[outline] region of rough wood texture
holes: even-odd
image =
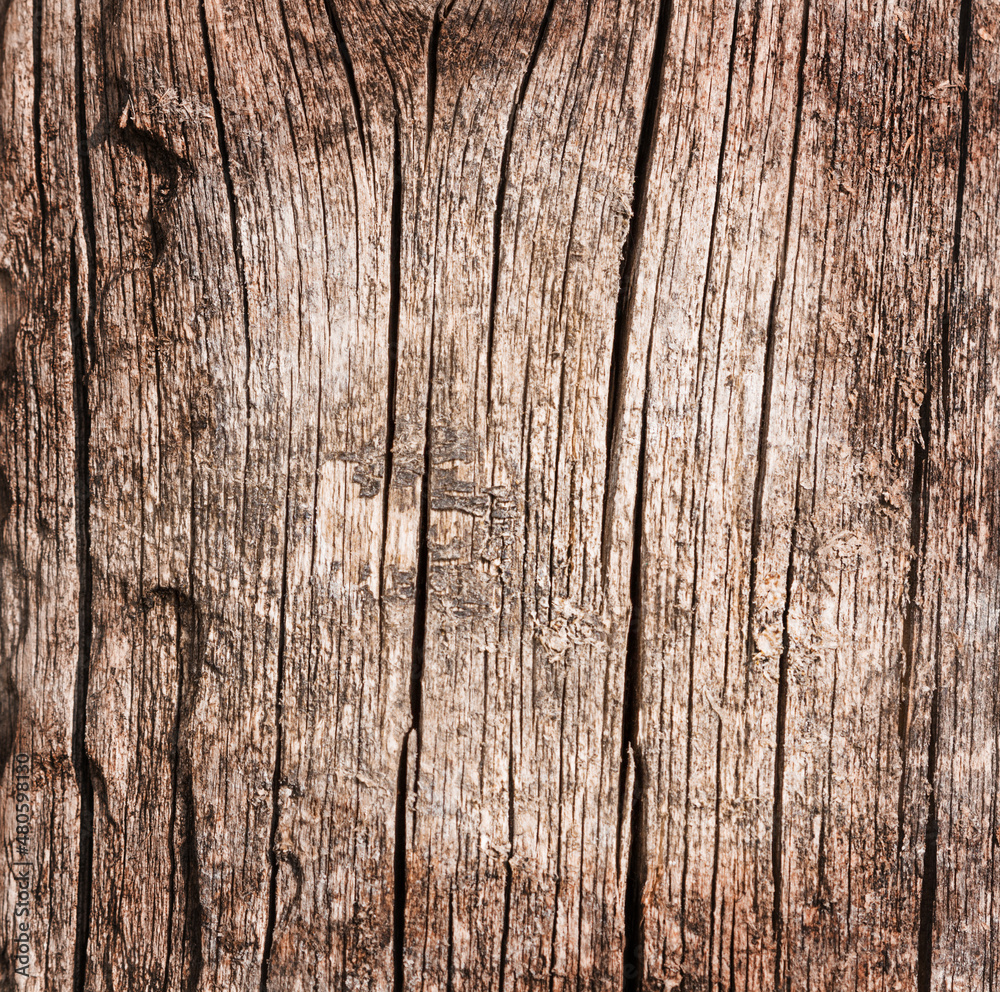
[[[993,990],[1000,958],[996,903],[1000,521],[994,258],[998,244],[1000,7],[986,0],[902,0],[861,6],[811,0],[395,0],[198,0],[0,0],[0,780],[0,824],[10,873],[0,896],[0,988],[76,990],[778,990]]]

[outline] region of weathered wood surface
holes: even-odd
[[[477,2],[0,0],[0,763],[7,878],[0,897],[0,988],[35,989],[736,989],[993,990],[997,969],[998,527],[996,254],[1000,5],[982,0],[844,4],[811,0],[481,0]],[[16,828],[30,810],[26,852]]]

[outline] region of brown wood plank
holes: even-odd
[[[81,9],[95,224],[94,322],[90,384],[91,542],[94,636],[91,655],[86,737],[94,788],[93,895],[86,987],[189,987],[203,981],[243,988],[258,973],[267,897],[268,788],[274,748],[273,709],[281,514],[265,449],[252,467],[240,260],[234,247],[226,180],[199,10],[154,3],[108,11],[95,4]]]
[[[829,86],[810,95],[820,117],[837,121],[836,157],[818,125],[804,147],[811,170],[826,179],[804,205],[804,231],[823,223],[829,245],[817,302],[797,304],[829,327],[812,386],[813,466],[802,465],[810,494],[809,517],[799,517],[833,548],[812,553],[808,528],[796,542],[795,648],[791,652],[785,756],[789,769],[783,848],[786,965],[793,981],[832,987],[849,980],[880,988],[890,978],[902,988],[922,988],[922,962],[929,960],[929,942],[918,923],[922,887],[918,862],[922,844],[909,822],[926,814],[925,794],[908,777],[922,763],[912,730],[926,714],[926,704],[910,691],[921,648],[915,627],[913,568],[920,568],[920,548],[915,548],[914,519],[925,477],[921,417],[927,356],[935,350],[946,314],[942,293],[951,261],[950,230],[957,198],[958,95],[946,89],[930,100],[926,94],[954,71],[958,23],[949,5],[915,5],[895,10],[892,33],[886,20],[817,19],[815,64],[842,65],[836,76],[839,107]],[[892,129],[873,143],[866,122],[885,115],[891,106]],[[867,68],[876,52],[886,70],[873,74]],[[879,245],[898,245],[897,252],[877,254]]]
[[[381,465],[370,452],[385,431],[384,377],[370,378],[371,359],[386,361],[368,308],[350,313],[364,273],[356,271],[362,208],[356,205],[342,123],[320,135],[299,128],[280,94],[295,83],[287,23],[269,9],[220,20],[219,9],[133,10],[134,22],[96,25],[93,34],[117,88],[99,109],[109,131],[94,158],[98,214],[115,219],[120,232],[98,242],[109,254],[97,338],[106,391],[95,392],[93,460],[103,468],[93,531],[95,559],[107,590],[94,606],[102,637],[94,656],[88,712],[107,811],[95,826],[95,930],[108,936],[91,953],[92,982],[98,987],[136,979],[181,986],[255,987],[287,964],[287,946],[320,948],[310,982],[350,955],[359,968],[366,959],[383,986],[390,968],[389,923],[374,928],[344,900],[339,921],[297,902],[302,888],[323,907],[330,900],[324,858],[359,881],[391,873],[392,773],[386,774],[381,738],[387,703],[372,708],[361,698],[386,683],[376,663],[364,670],[377,632],[377,591],[369,580],[382,510],[374,495]],[[392,891],[369,887],[372,918],[389,921]],[[342,75],[321,92],[350,106]],[[125,816],[138,807],[144,816],[129,845]],[[243,101],[247,92],[274,92],[272,108]],[[337,187],[323,189],[332,149],[336,149]],[[337,43],[328,24],[321,41],[331,56]],[[120,749],[129,739],[139,745],[133,759]],[[149,685],[174,686],[158,700]],[[130,516],[101,520],[105,507]],[[125,878],[113,866],[135,864]],[[315,750],[300,754],[311,732]],[[139,195],[122,203],[130,183]],[[326,763],[339,755],[338,775]]]
[[[81,811],[79,722],[82,706],[76,697],[77,673],[88,635],[86,576],[86,479],[77,472],[79,454],[86,449],[86,422],[81,413],[87,260],[76,144],[75,44],[72,3],[11,3],[0,6],[0,349],[0,787],[0,832],[4,846],[4,881],[1,898],[0,981],[12,988],[72,987],[78,930],[77,901]]]
[[[535,4],[518,25],[518,63],[503,65],[499,91],[490,61],[469,80],[467,66],[478,62],[459,45],[504,51],[510,44],[488,33],[462,37],[459,7],[442,24],[430,156],[440,155],[433,258],[434,381],[431,448],[427,637],[422,670],[419,776],[409,866],[407,946],[416,987],[463,983],[482,973],[490,988],[615,987],[618,983],[621,923],[617,846],[621,656],[612,647],[624,638],[624,589],[602,584],[601,551],[607,423],[620,248],[625,235],[653,11],[600,4]],[[478,134],[459,157],[455,128],[476,120]],[[448,257],[451,244],[461,245],[457,268]],[[503,18],[491,30],[511,30]]]
[[[634,430],[644,451],[639,575],[632,594],[639,627],[632,655],[635,718],[628,730],[635,743],[639,774],[629,914],[634,943],[625,961],[653,987],[673,988],[684,979],[708,982],[710,960],[716,980],[765,988],[773,981],[775,945],[770,932],[772,893],[770,841],[778,690],[775,659],[766,665],[747,613],[763,614],[784,584],[784,570],[762,569],[758,549],[768,547],[784,522],[761,511],[767,467],[761,463],[760,433],[767,437],[776,341],[773,310],[786,275],[789,186],[793,179],[803,10],[800,4],[718,9],[697,5],[673,12],[666,50],[662,105],[649,189],[651,212],[635,298],[645,303],[637,314],[635,360],[644,371],[644,400]]]
[[[0,832],[16,853],[19,752],[31,755],[30,965],[18,978],[15,876],[0,899],[0,987],[71,989],[490,989],[993,989],[996,967],[997,716],[993,290],[997,37],[986,0],[841,4],[807,0],[257,0],[236,4],[163,0],[0,0],[0,766]]]
[[[646,764],[645,823],[645,967],[651,982],[747,983],[750,987],[878,985],[888,978],[914,987],[924,951],[917,921],[921,882],[911,869],[919,846],[904,819],[922,816],[922,798],[900,763],[899,718],[911,554],[910,499],[921,355],[943,320],[939,291],[949,264],[955,174],[956,100],[947,90],[925,95],[953,66],[957,25],[945,10],[898,11],[901,27],[881,10],[864,19],[818,7],[740,8],[729,23],[693,12],[675,26],[680,54],[668,46],[665,94],[675,93],[672,66],[686,83],[659,134],[664,156],[688,165],[667,187],[677,203],[660,294],[660,339],[654,335],[645,437],[655,454],[646,464],[640,760]],[[674,121],[706,100],[696,122],[709,130],[707,142],[688,137]],[[713,154],[686,156],[685,138],[699,151],[708,142]],[[646,278],[665,265],[653,247]],[[891,106],[893,128],[871,133]],[[715,162],[720,186],[711,204]]]
[[[951,267],[942,290],[943,323],[932,354],[929,406],[924,569],[921,623],[928,631],[928,647],[918,675],[928,724],[919,788],[925,797],[926,815],[917,829],[922,854],[921,933],[926,935],[925,988],[988,988],[996,984],[1000,950],[997,940],[997,698],[997,558],[996,485],[997,319],[993,297],[996,278],[993,259],[997,236],[997,183],[998,126],[995,83],[999,66],[995,24],[989,8],[964,2],[952,15],[956,36],[956,61],[947,81],[953,85],[958,129],[956,191],[960,208],[954,215]]]

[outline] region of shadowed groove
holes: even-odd
[[[658,10],[653,49],[634,168],[630,224],[624,246],[621,264],[609,379],[606,448],[605,484],[601,528],[602,535],[601,560],[602,581],[606,582],[610,555],[611,523],[609,504],[615,484],[624,410],[623,386],[632,327],[634,295],[644,231],[651,169],[658,127],[666,48],[673,8],[672,0],[661,0]]]
[[[517,118],[542,48],[546,40],[555,0],[548,0],[539,28],[537,37],[519,86],[516,97],[509,116],[499,171],[498,183],[493,221],[493,234],[491,284],[486,349],[487,385],[487,423],[492,410],[492,384],[493,354],[499,275],[502,215],[506,198],[510,157]]]
[[[690,851],[691,787],[693,757],[694,701],[701,550],[698,537],[703,530],[703,518],[693,512],[691,608],[691,627],[688,658],[688,696],[686,713],[685,802],[683,853],[680,888],[681,954],[682,968],[687,959],[687,906]],[[715,193],[709,234],[704,281],[701,299],[697,346],[696,389],[701,387],[705,329],[720,209],[730,118],[740,7],[738,0],[734,9],[727,72],[727,81],[715,182]],[[719,837],[716,833],[716,859],[713,864],[711,892],[711,916],[709,938],[709,980],[711,976],[711,949],[714,938],[714,922],[718,867],[717,852]],[[702,435],[703,405],[698,401],[694,437],[694,455],[697,460]],[[695,506],[695,493],[692,487],[692,512]],[[716,804],[718,808],[719,795],[717,787]]]
[[[42,37],[42,0],[34,0],[32,22],[33,86],[32,117],[33,144],[35,168],[35,176],[39,209],[40,229],[40,254],[42,278],[44,282],[46,269],[46,243],[48,223],[48,209],[42,164],[41,107],[41,99],[43,82]]]
[[[435,10],[428,41],[427,58],[427,96],[425,154],[425,162],[429,153],[434,122],[437,87],[438,67],[438,51],[442,24],[445,16],[439,3]]]
[[[782,907],[783,867],[783,832],[785,759],[788,701],[789,665],[791,646],[789,622],[792,594],[795,574],[794,561],[800,523],[800,476],[797,471],[795,485],[794,513],[789,545],[782,619],[782,639],[778,667],[778,678],[776,706],[776,731],[773,784],[773,801],[771,835],[771,859],[773,886],[772,921],[775,944],[774,989],[781,990],[782,958],[784,931],[784,917]]]
[[[939,825],[936,781],[940,728],[941,669],[940,621],[942,606],[942,596],[939,588],[935,615],[938,619],[938,643],[935,648],[934,685],[931,702],[927,758],[926,779],[928,794],[928,806],[924,837],[924,853],[919,912],[917,955],[917,992],[931,992],[933,972],[934,926],[938,880],[938,866],[937,862]]]
[[[175,589],[157,586],[149,594],[164,596],[171,601],[174,613],[175,627],[175,639],[174,648],[177,660],[177,686],[174,716],[171,730],[170,767],[170,785],[171,799],[167,830],[167,841],[169,868],[168,901],[165,926],[166,936],[166,948],[163,972],[163,992],[170,988],[170,982],[174,942],[173,937],[173,924],[176,907],[177,850],[175,845],[177,817],[182,719],[185,690],[185,669],[182,640],[180,593]]]
[[[643,892],[647,878],[644,815],[645,768],[638,738],[641,685],[642,570],[645,469],[649,383],[653,338],[651,328],[645,363],[645,377],[632,525],[632,542],[629,575],[630,619],[626,642],[623,682],[621,754],[619,764],[617,861],[620,865],[621,846],[626,820],[630,837],[623,912],[622,979],[624,992],[637,992],[643,987],[645,930]],[[602,583],[606,583],[610,557],[610,503],[623,411],[623,384],[632,324],[632,304],[645,223],[649,183],[658,127],[666,49],[673,9],[672,0],[662,0],[658,7],[653,47],[634,166],[631,219],[621,262],[608,394],[605,481],[601,528],[602,532],[601,561]],[[631,809],[625,810],[630,752],[634,771],[633,776]]]
[[[86,315],[81,315],[79,299],[79,268],[76,237],[71,238],[70,263],[70,326],[73,360],[73,402],[75,425],[75,502],[78,580],[79,584],[77,669],[74,696],[71,755],[80,795],[80,819],[73,975],[73,992],[83,992],[86,983],[92,898],[94,793],[90,764],[86,751],[87,707],[93,632],[92,603],[92,570],[90,516],[90,449],[91,421],[88,379],[94,356],[94,323],[97,294],[94,208],[84,85],[81,0],[75,0],[74,89],[76,125],[77,163],[87,264]]]
[[[246,524],[248,475],[250,462],[250,419],[253,406],[250,387],[250,375],[252,355],[250,327],[249,297],[244,250],[239,222],[238,202],[233,181],[229,148],[215,72],[205,1],[199,0],[198,4],[203,48],[206,62],[206,75],[213,111],[218,146],[229,211],[230,234],[238,282],[240,287],[245,357],[244,397],[246,422],[244,438],[244,458],[242,492],[242,510],[244,517],[241,538],[241,548],[246,535]]]
[[[393,906],[393,992],[401,992],[405,989],[404,958],[405,930],[405,914],[407,887],[406,882],[406,815],[408,754],[410,734],[406,734],[403,741],[397,774],[394,831],[395,840],[393,869],[394,875]]]
[[[339,14],[334,0],[324,0],[324,5],[331,28],[334,33],[339,54],[343,65],[352,103],[359,142],[361,146],[363,161],[367,159],[367,147],[365,137],[365,130],[361,107],[360,95],[356,81],[353,64],[347,44]]]
[[[407,879],[406,868],[407,854],[405,809],[409,784],[407,780],[408,763],[412,759],[414,763],[413,788],[418,788],[422,739],[422,688],[429,594],[429,525],[431,470],[433,437],[432,416],[435,369],[434,350],[435,346],[434,317],[432,312],[428,348],[428,373],[426,393],[420,506],[417,536],[417,561],[415,585],[410,679],[409,686],[411,724],[401,752],[397,783],[395,833],[393,951],[395,992],[401,992],[405,989],[404,956]],[[409,740],[413,739],[415,754],[409,753]]]
[[[904,841],[905,802],[909,765],[909,734],[912,717],[914,672],[916,656],[915,632],[918,618],[918,598],[926,536],[925,522],[926,466],[931,433],[931,395],[932,358],[929,349],[925,356],[925,390],[919,413],[920,436],[914,442],[909,544],[910,560],[907,583],[907,596],[902,628],[902,666],[897,730],[900,744],[901,769],[897,811],[898,824],[897,841],[897,854],[901,854]]]
[[[801,134],[805,84],[805,68],[809,36],[810,0],[804,0],[796,86],[796,102],[782,243],[772,288],[766,332],[760,421],[757,434],[757,453],[753,500],[748,578],[746,648],[747,678],[752,666],[755,642],[753,627],[756,604],[756,586],[763,511],[763,501],[768,465],[767,457],[774,371],[777,313],[787,272],[787,258],[796,183],[797,164]]]
[[[508,851],[504,861],[504,892],[503,913],[499,954],[499,967],[498,992],[505,992],[506,967],[509,945],[510,919],[513,875],[511,860],[514,854],[515,828],[514,771],[513,740],[508,755]],[[510,719],[513,727],[513,712]]]
[[[288,406],[289,426],[286,460],[286,482],[282,555],[282,572],[279,611],[274,714],[275,730],[275,753],[271,785],[271,815],[267,853],[269,869],[267,916],[262,952],[260,975],[260,992],[266,992],[277,917],[277,889],[278,873],[277,838],[280,815],[280,796],[283,750],[283,694],[286,641],[286,618],[288,598],[288,553],[291,525],[292,415],[294,398],[290,389]]]
[[[967,168],[969,151],[971,107],[970,103],[972,24],[972,0],[962,0],[960,9],[958,45],[958,72],[963,78],[961,94],[961,122],[957,178],[952,260],[952,273],[946,279],[945,291],[946,295],[942,319],[941,348],[941,374],[940,389],[945,444],[947,443],[950,427],[951,329],[953,308],[960,304],[960,288],[959,271]]]
[[[398,111],[393,123],[393,188],[390,225],[390,291],[387,339],[386,436],[383,472],[382,501],[382,536],[380,558],[380,599],[385,600],[385,561],[389,514],[389,498],[393,469],[393,454],[396,430],[396,395],[398,372],[398,334],[401,290],[400,285],[402,210],[402,175],[399,124]]]

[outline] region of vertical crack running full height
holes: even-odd
[[[88,379],[94,358],[94,325],[97,294],[95,225],[84,80],[81,0],[75,0],[75,65],[74,69],[78,182],[80,186],[82,222],[87,268],[86,315],[81,315],[80,307],[79,266],[75,235],[71,243],[70,271],[71,334],[73,358],[73,405],[75,420],[75,498],[78,582],[79,586],[78,628],[78,653],[72,731],[72,762],[80,793],[80,817],[76,919],[73,973],[73,992],[83,992],[86,980],[92,898],[94,791],[86,745],[86,718],[93,634],[91,533],[90,528],[90,453],[91,421]]]
[[[647,410],[653,335],[651,327],[646,363],[632,525],[631,559],[629,571],[630,619],[626,642],[623,682],[622,728],[619,764],[617,861],[620,865],[625,830],[629,837],[623,912],[622,978],[624,992],[637,992],[643,987],[645,944],[643,898],[646,876],[646,863],[643,792],[646,784],[638,731],[641,686],[642,568]],[[666,52],[673,10],[672,0],[660,0],[634,167],[631,214],[620,270],[608,392],[605,481],[601,528],[601,562],[602,584],[607,584],[610,563],[612,491],[618,489],[617,464],[624,412],[624,384],[633,319],[634,294],[642,248],[651,170],[658,130]],[[630,753],[634,772],[630,810],[625,809]]]

